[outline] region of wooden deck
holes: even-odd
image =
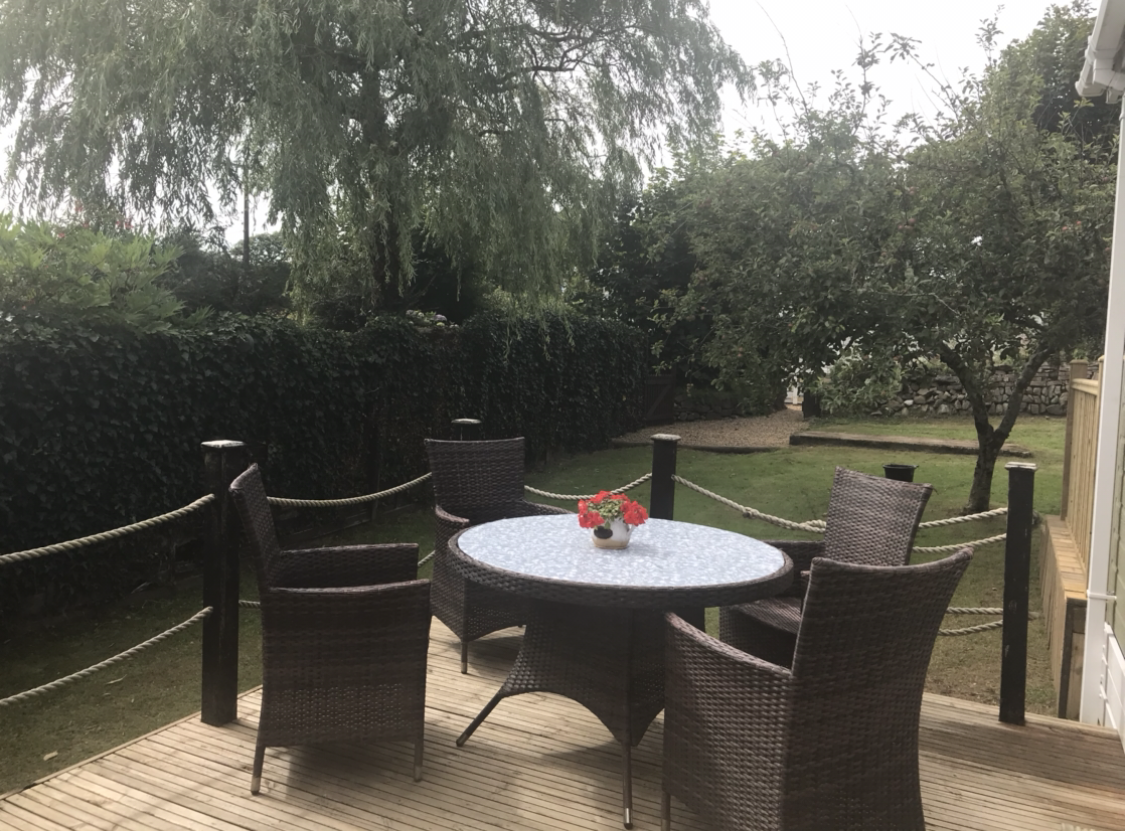
[[[462,750],[454,747],[454,739],[501,683],[518,641],[513,635],[496,635],[473,647],[469,676],[459,675],[457,648],[451,634],[435,621],[431,651],[425,780],[412,782],[410,746],[272,749],[267,752],[261,796],[249,796],[250,769],[259,699],[255,691],[241,698],[239,722],[220,728],[207,727],[194,716],[50,777],[23,791],[0,799],[0,828],[36,831],[63,829],[214,829],[335,829],[449,829],[458,831],[620,829],[620,756],[607,731],[583,707],[556,696],[531,694],[504,701]],[[923,710],[922,757],[923,789],[930,831],[1125,831],[1125,754],[1118,739],[1108,731],[1045,718],[1032,718],[1025,729],[999,725],[994,710],[947,698],[928,696]],[[659,755],[662,729],[658,718],[635,754],[635,829],[659,829]],[[687,809],[675,805],[673,827],[679,831],[704,827]]]

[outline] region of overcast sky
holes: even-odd
[[[943,0],[927,2],[907,0],[710,0],[711,16],[725,38],[749,64],[786,56],[786,46],[796,78],[804,85],[817,80],[826,91],[831,86],[831,70],[851,68],[858,53],[858,41],[874,32],[902,34],[920,41],[919,56],[947,78],[955,81],[964,67],[976,71],[983,67],[985,58],[975,40],[981,20],[993,16],[998,6],[971,0]],[[915,111],[933,114],[933,82],[898,62],[876,68],[872,78],[894,105],[894,115]],[[999,10],[1000,46],[1028,36],[1052,4],[1043,0],[1011,0]],[[737,107],[737,98],[731,96],[726,117],[727,132],[750,123],[761,123],[766,115],[761,109]]]
[[[817,80],[826,91],[831,85],[831,70],[851,68],[857,54],[859,39],[876,32],[900,34],[920,40],[920,57],[950,80],[957,80],[963,67],[979,72],[985,59],[975,40],[981,19],[992,15],[998,7],[972,0],[941,0],[934,2],[903,0],[710,0],[711,16],[725,38],[750,65],[774,58],[788,59],[802,86]],[[933,114],[933,82],[899,63],[878,67],[871,78],[894,104],[893,115],[914,111]],[[1007,8],[999,9],[1000,45],[1028,36],[1051,4],[1042,0],[1010,0]],[[736,96],[729,96],[725,124],[728,133],[752,123],[772,127],[765,109],[739,105]],[[255,210],[254,233],[263,230],[263,209]],[[8,135],[0,135],[0,157],[6,156]],[[232,238],[239,236],[240,224],[233,221]],[[0,210],[5,208],[0,195]]]

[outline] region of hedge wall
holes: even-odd
[[[422,441],[425,436],[450,437],[450,420],[463,415],[482,418],[486,438],[526,435],[529,457],[539,457],[552,450],[579,451],[605,446],[613,435],[639,426],[639,399],[646,358],[640,333],[619,324],[590,318],[547,313],[530,319],[482,314],[456,330],[420,330],[401,318],[382,318],[355,334],[301,326],[287,320],[220,317],[208,331],[146,334],[16,319],[0,325],[0,552],[24,549],[109,529],[181,506],[201,495],[201,441],[218,438],[246,440],[264,462],[268,489],[281,496],[327,498],[357,494],[403,482],[427,470]],[[0,576],[0,613],[11,610],[21,598],[50,583],[55,607],[97,585],[99,595],[129,589],[137,568],[132,558],[116,551],[105,557],[58,555],[4,568]]]

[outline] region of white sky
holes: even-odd
[[[959,78],[962,67],[977,71],[983,68],[985,57],[975,40],[982,19],[992,17],[998,7],[987,0],[941,0],[937,3],[907,0],[710,0],[711,17],[725,38],[750,65],[775,58],[786,59],[786,46],[793,70],[802,87],[816,80],[826,94],[832,85],[831,70],[851,68],[853,78],[859,78],[853,66],[860,38],[876,32],[901,34],[920,41],[919,56],[927,63],[933,63],[937,74],[952,81]],[[892,103],[894,117],[912,111],[933,114],[933,82],[900,62],[878,66],[870,77]],[[1000,47],[1030,34],[1052,4],[1046,0],[1011,0],[999,11]],[[762,124],[769,115],[760,108],[737,106],[737,96],[731,96],[725,120],[727,132],[752,124]]]

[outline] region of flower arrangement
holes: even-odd
[[[580,527],[588,528],[608,527],[614,519],[619,519],[629,526],[637,526],[642,524],[649,518],[646,509],[637,502],[628,498],[625,494],[612,494],[606,491],[600,491],[597,495],[587,500],[580,500],[578,506]]]

